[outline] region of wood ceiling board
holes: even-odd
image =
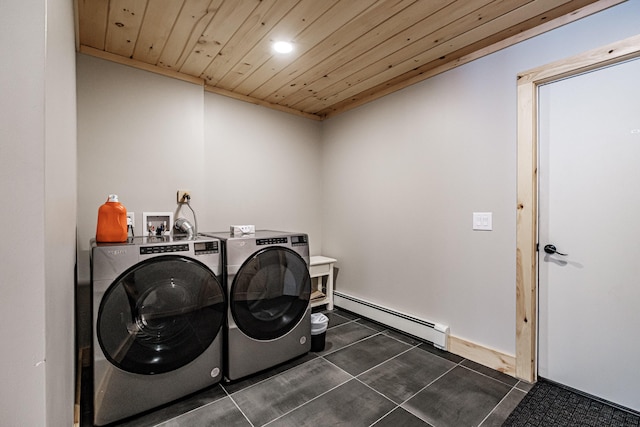
[[[132,56],[147,4],[147,0],[110,0],[108,23],[106,30],[105,51],[129,58]]]
[[[271,49],[271,42],[277,40],[292,40],[307,27],[317,20],[326,10],[334,5],[339,0],[301,0],[257,45],[252,47],[237,65],[222,79],[215,86],[232,91],[238,86],[254,72],[273,55]]]
[[[381,0],[351,22],[332,33],[326,38],[294,59],[291,63],[277,74],[268,79],[258,88],[248,95],[263,99],[267,99],[272,102],[277,102],[289,94],[299,90],[300,85],[307,86],[306,82],[298,79],[304,72],[315,67],[344,47],[352,40],[361,36],[387,19],[387,14],[391,17],[417,0]]]
[[[105,44],[105,37],[108,18],[109,3],[105,1],[85,0],[76,0],[76,4],[78,17],[78,34],[80,43],[97,49],[104,50]]]
[[[327,107],[358,95],[370,88],[385,84],[400,76],[406,79],[408,73],[415,72],[423,65],[430,64],[430,68],[436,67],[444,60],[450,60],[454,57],[460,57],[512,35],[490,37],[509,30],[514,15],[519,20],[524,16],[542,13],[548,17],[550,7],[559,2],[553,0],[538,0],[509,11],[487,6],[476,13],[469,14],[458,22],[439,30],[425,40],[418,41],[405,48],[390,55],[349,76],[318,92],[310,99],[288,106],[303,111],[318,113],[320,106]],[[432,49],[425,50],[421,47],[422,43],[432,43],[432,40],[439,40]],[[479,15],[484,19],[476,19]],[[473,22],[478,23],[474,28]]]
[[[185,0],[153,0],[148,3],[137,40],[136,41],[132,57],[137,60],[151,64],[157,64],[159,58],[165,46]]]
[[[278,92],[277,103],[291,107],[309,96],[341,79],[336,71],[346,64],[355,65],[358,70],[369,65],[362,57],[368,55],[386,55],[384,48],[389,46],[387,41],[402,33],[404,28],[413,27],[418,23],[428,18],[450,4],[456,2],[452,0],[438,0],[440,1],[416,2],[383,22],[349,44],[322,62],[320,66],[311,68],[293,81],[298,85],[306,86],[306,91],[288,91],[284,89]],[[265,98],[268,102],[276,102],[276,98],[270,96]],[[404,40],[400,39],[399,43],[403,44]]]
[[[376,0],[353,0],[349,2],[338,2],[324,13],[297,35],[293,41],[294,45],[294,52],[287,54],[274,54],[253,73],[234,89],[237,92],[253,96],[253,92],[267,81],[276,76],[291,63],[293,58],[299,57],[327,38],[327,34],[332,34],[351,21],[356,17],[376,3]],[[298,66],[307,69],[314,66],[318,63],[314,61],[306,63],[298,62]],[[290,80],[288,75],[283,78]]]
[[[436,60],[395,78],[370,88],[350,98],[329,106],[321,110],[315,110],[317,115],[328,118],[357,107],[386,95],[402,89],[436,75],[513,45],[517,43],[585,17],[626,1],[627,0],[614,0],[596,1],[582,0],[583,7],[575,9],[575,5],[564,4],[562,8],[571,7],[573,11],[562,14],[562,10],[554,10],[561,15],[554,19],[547,14],[533,18],[508,29],[502,34],[498,34],[486,40],[479,41],[459,51],[450,53],[446,58]],[[541,20],[544,22],[539,25],[534,25]]]
[[[263,0],[259,7],[254,12],[242,25],[231,40],[225,45],[204,72],[203,77],[207,80],[208,84],[214,86],[237,64],[242,60],[246,53],[247,46],[256,46],[273,28],[299,0]]]
[[[181,68],[189,55],[196,45],[200,37],[215,15],[223,0],[186,0],[175,22],[169,39],[166,44],[161,54],[157,65],[177,71]]]
[[[225,0],[217,10],[212,20],[198,39],[196,45],[190,52],[180,70],[180,71],[187,74],[200,77],[222,48],[233,36],[239,27],[247,18],[259,4],[260,0]]]

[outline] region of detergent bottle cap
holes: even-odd
[[[107,202],[118,202],[118,195],[116,194],[109,194]]]

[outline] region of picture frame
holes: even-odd
[[[170,235],[173,227],[173,212],[143,212],[143,236],[166,236]]]

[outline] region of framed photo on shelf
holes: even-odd
[[[143,212],[143,236],[161,236],[170,235],[173,225],[173,212]]]

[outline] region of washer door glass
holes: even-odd
[[[137,264],[122,274],[109,288],[102,299],[98,314],[96,332],[99,344],[107,359],[117,367],[126,371],[146,375],[168,372],[179,368],[194,360],[210,346],[223,324],[226,310],[226,299],[223,288],[213,272],[198,261],[178,256],[159,256]]]
[[[302,257],[290,249],[276,246],[266,248],[255,253],[243,264],[233,280],[230,302],[231,311],[236,324],[245,335],[258,340],[269,340],[283,336],[296,326],[308,308],[311,288],[311,281],[307,265]]]

